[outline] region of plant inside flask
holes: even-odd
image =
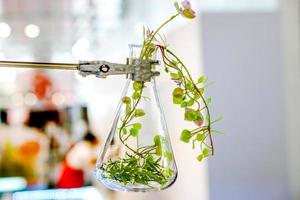
[[[108,138],[109,143],[106,144],[98,162],[99,174],[97,175],[99,180],[111,189],[129,191],[140,191],[161,190],[171,185],[176,180],[177,174],[177,170],[164,117],[155,83],[155,79],[153,76],[151,82],[141,81],[130,81],[130,91],[124,90],[120,105],[111,131]],[[192,143],[192,148],[200,152],[196,159],[200,161],[209,156],[214,154],[214,149],[212,137],[212,133],[218,133],[218,131],[211,129],[212,125],[221,119],[212,120],[210,113],[209,106],[212,100],[204,96],[205,91],[207,84],[207,79],[203,74],[195,81],[188,68],[176,54],[170,50],[166,42],[165,37],[160,34],[161,29],[179,16],[191,19],[195,17],[195,12],[193,11],[189,2],[186,0],[180,5],[175,2],[176,13],[164,22],[154,32],[147,28],[143,28],[143,42],[137,54],[138,59],[143,60],[153,60],[153,56],[159,51],[165,71],[176,84],[175,87],[171,93],[174,104],[178,106],[184,110],[183,119],[193,124],[194,128],[186,128],[181,131],[180,140],[185,143]],[[156,115],[148,109],[153,105],[158,114]],[[108,145],[112,146],[111,147],[110,153],[106,153]],[[157,123],[152,123],[153,120],[157,120]]]
[[[153,144],[151,145],[143,146],[139,144],[139,135],[143,128],[141,123],[137,122],[139,118],[143,118],[146,114],[143,109],[138,107],[140,100],[152,101],[146,97],[143,97],[143,90],[146,84],[142,82],[135,81],[132,86],[134,91],[131,97],[125,95],[122,99],[122,103],[126,106],[124,106],[123,116],[121,118],[121,124],[118,130],[118,135],[121,142],[126,148],[127,150],[124,157],[116,160],[111,160],[105,164],[104,163],[103,169],[108,177],[125,185],[136,184],[142,184],[151,187],[164,186],[169,180],[173,173],[170,163],[173,159],[172,153],[168,149],[164,147],[165,143],[165,138],[160,135],[155,135],[153,138]],[[135,143],[135,146],[130,144]]]

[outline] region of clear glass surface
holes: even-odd
[[[108,188],[119,191],[137,191],[141,192],[162,190],[170,186],[175,182],[177,175],[177,169],[173,154],[167,127],[155,79],[154,77],[150,82],[143,82],[128,80],[123,91],[112,126],[107,138],[98,158],[96,168],[96,179]],[[131,46],[131,58],[138,57],[140,50],[140,46]]]

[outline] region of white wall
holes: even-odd
[[[299,157],[300,153],[300,88],[300,0],[282,0],[281,5],[283,37],[284,61],[285,76],[286,104],[286,119],[287,125],[286,127],[288,147],[288,159],[290,184],[292,189],[293,199],[297,200],[300,199],[300,161]]]
[[[248,200],[259,199],[286,200],[291,199],[288,177],[286,131],[285,130],[284,78],[283,74],[281,41],[280,17],[278,13],[268,14],[258,13],[244,14],[240,13],[232,14],[205,14],[202,22],[204,49],[204,69],[209,79],[215,83],[208,90],[213,99],[213,110],[216,114],[220,113],[224,115],[225,119],[218,128],[226,131],[225,135],[215,135],[216,156],[209,161],[210,194],[211,200]]]
[[[238,0],[240,1],[234,0],[203,0],[201,1],[200,2],[201,6],[201,10],[212,12],[228,11],[232,12],[251,11],[259,11],[257,10],[264,11],[272,11],[278,8],[279,0]]]

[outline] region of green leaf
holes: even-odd
[[[141,27],[143,28],[143,38],[145,41],[146,35],[146,30],[145,26]]]
[[[169,161],[172,161],[173,160],[173,156],[171,152],[167,150],[165,150],[164,155]]]
[[[180,61],[172,59],[171,62],[172,67],[173,66],[177,66],[180,62]]]
[[[179,87],[178,87],[174,89],[172,93],[173,97],[182,97],[184,93],[183,89],[182,89]]]
[[[186,109],[184,116],[184,119],[188,121],[195,121],[197,119],[199,114],[197,113],[199,112],[192,109]]]
[[[141,117],[145,115],[145,113],[143,109],[136,109],[135,112],[134,116],[137,117]]]
[[[203,124],[204,120],[202,113],[199,111],[200,112],[196,112],[198,113],[197,118],[198,119],[194,120],[194,122],[196,125],[201,126]]]
[[[212,102],[212,98],[210,97],[206,99],[206,103],[209,104],[213,103]]]
[[[209,156],[209,152],[211,152],[206,148],[205,147],[202,151],[203,156],[205,157]]]
[[[173,95],[173,103],[176,104],[181,104],[183,102],[183,98],[181,97],[174,97]]]
[[[180,8],[178,3],[177,0],[174,4],[175,8],[177,12],[180,12]]]
[[[132,95],[132,98],[135,100],[139,98],[140,98],[140,92],[135,91]]]
[[[192,136],[190,131],[186,129],[184,129],[181,133],[181,135],[180,140],[186,143],[190,143],[189,142]]]
[[[201,153],[197,158],[197,159],[200,163],[203,159],[204,157]]]
[[[131,101],[130,97],[126,96],[125,96],[122,98],[122,102],[125,104],[130,104]]]
[[[133,84],[133,89],[137,91],[137,90],[141,90],[143,87],[143,82],[141,81],[135,81]]]
[[[183,101],[180,106],[183,108],[188,106],[188,102],[184,101]]]
[[[198,83],[205,83],[207,80],[206,76],[202,75],[203,76],[200,76],[197,82]]]
[[[189,81],[188,81],[185,86],[187,90],[189,90],[193,89],[193,84]]]
[[[139,130],[134,128],[131,128],[130,131],[130,135],[134,137],[135,137],[139,134]]]
[[[123,134],[127,134],[127,129],[126,128],[122,128],[122,132]]]
[[[176,73],[170,73],[170,75],[172,78],[179,79],[181,77]]]
[[[165,68],[165,72],[168,73],[169,73],[169,70],[166,66]]]
[[[160,145],[158,146],[156,146],[156,150],[155,151],[156,155],[161,156],[162,154],[162,146]]]
[[[182,78],[183,77],[183,73],[180,71],[178,71],[177,75],[178,73],[178,77]]]
[[[187,106],[191,107],[191,105],[192,107],[195,101],[192,99],[191,99],[187,102]]]
[[[156,146],[161,144],[161,140],[159,135],[155,135],[153,139],[154,141],[155,146]]]
[[[197,92],[195,92],[194,97],[195,100],[198,100],[200,98],[200,94]]]
[[[156,155],[161,156],[162,154],[162,150],[161,139],[159,135],[155,135],[154,140],[154,144],[156,148],[155,147]]]
[[[207,122],[208,124],[210,121],[210,119],[208,115],[207,114],[205,118]]]
[[[142,128],[142,124],[140,123],[135,123],[134,125],[133,123],[133,128],[137,129],[141,129]]]
[[[196,140],[201,142],[205,140],[206,137],[205,134],[197,134],[196,139]]]
[[[126,115],[129,115],[131,111],[131,105],[130,104],[126,104]]]
[[[204,94],[205,90],[204,88],[199,88],[199,92],[201,93],[202,96]]]

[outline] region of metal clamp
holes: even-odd
[[[78,70],[82,76],[93,75],[100,78],[105,78],[110,75],[125,75],[135,81],[150,81],[152,76],[158,76],[160,73],[157,71],[155,71],[155,65],[159,65],[159,61],[153,60],[131,59],[127,59],[127,64],[122,64],[112,63],[104,61],[82,61],[78,64],[74,63],[59,63],[37,62],[11,61],[0,61],[0,67],[13,67],[28,68],[51,69],[74,70]]]
[[[93,75],[100,78],[105,78],[110,75],[129,75],[130,78],[135,81],[150,81],[152,76],[158,76],[160,73],[157,71],[153,71],[155,67],[153,66],[159,64],[159,61],[151,60],[131,59],[127,59],[127,64],[122,64],[112,63],[105,61],[80,61],[79,65],[79,69],[80,73],[82,76]]]

